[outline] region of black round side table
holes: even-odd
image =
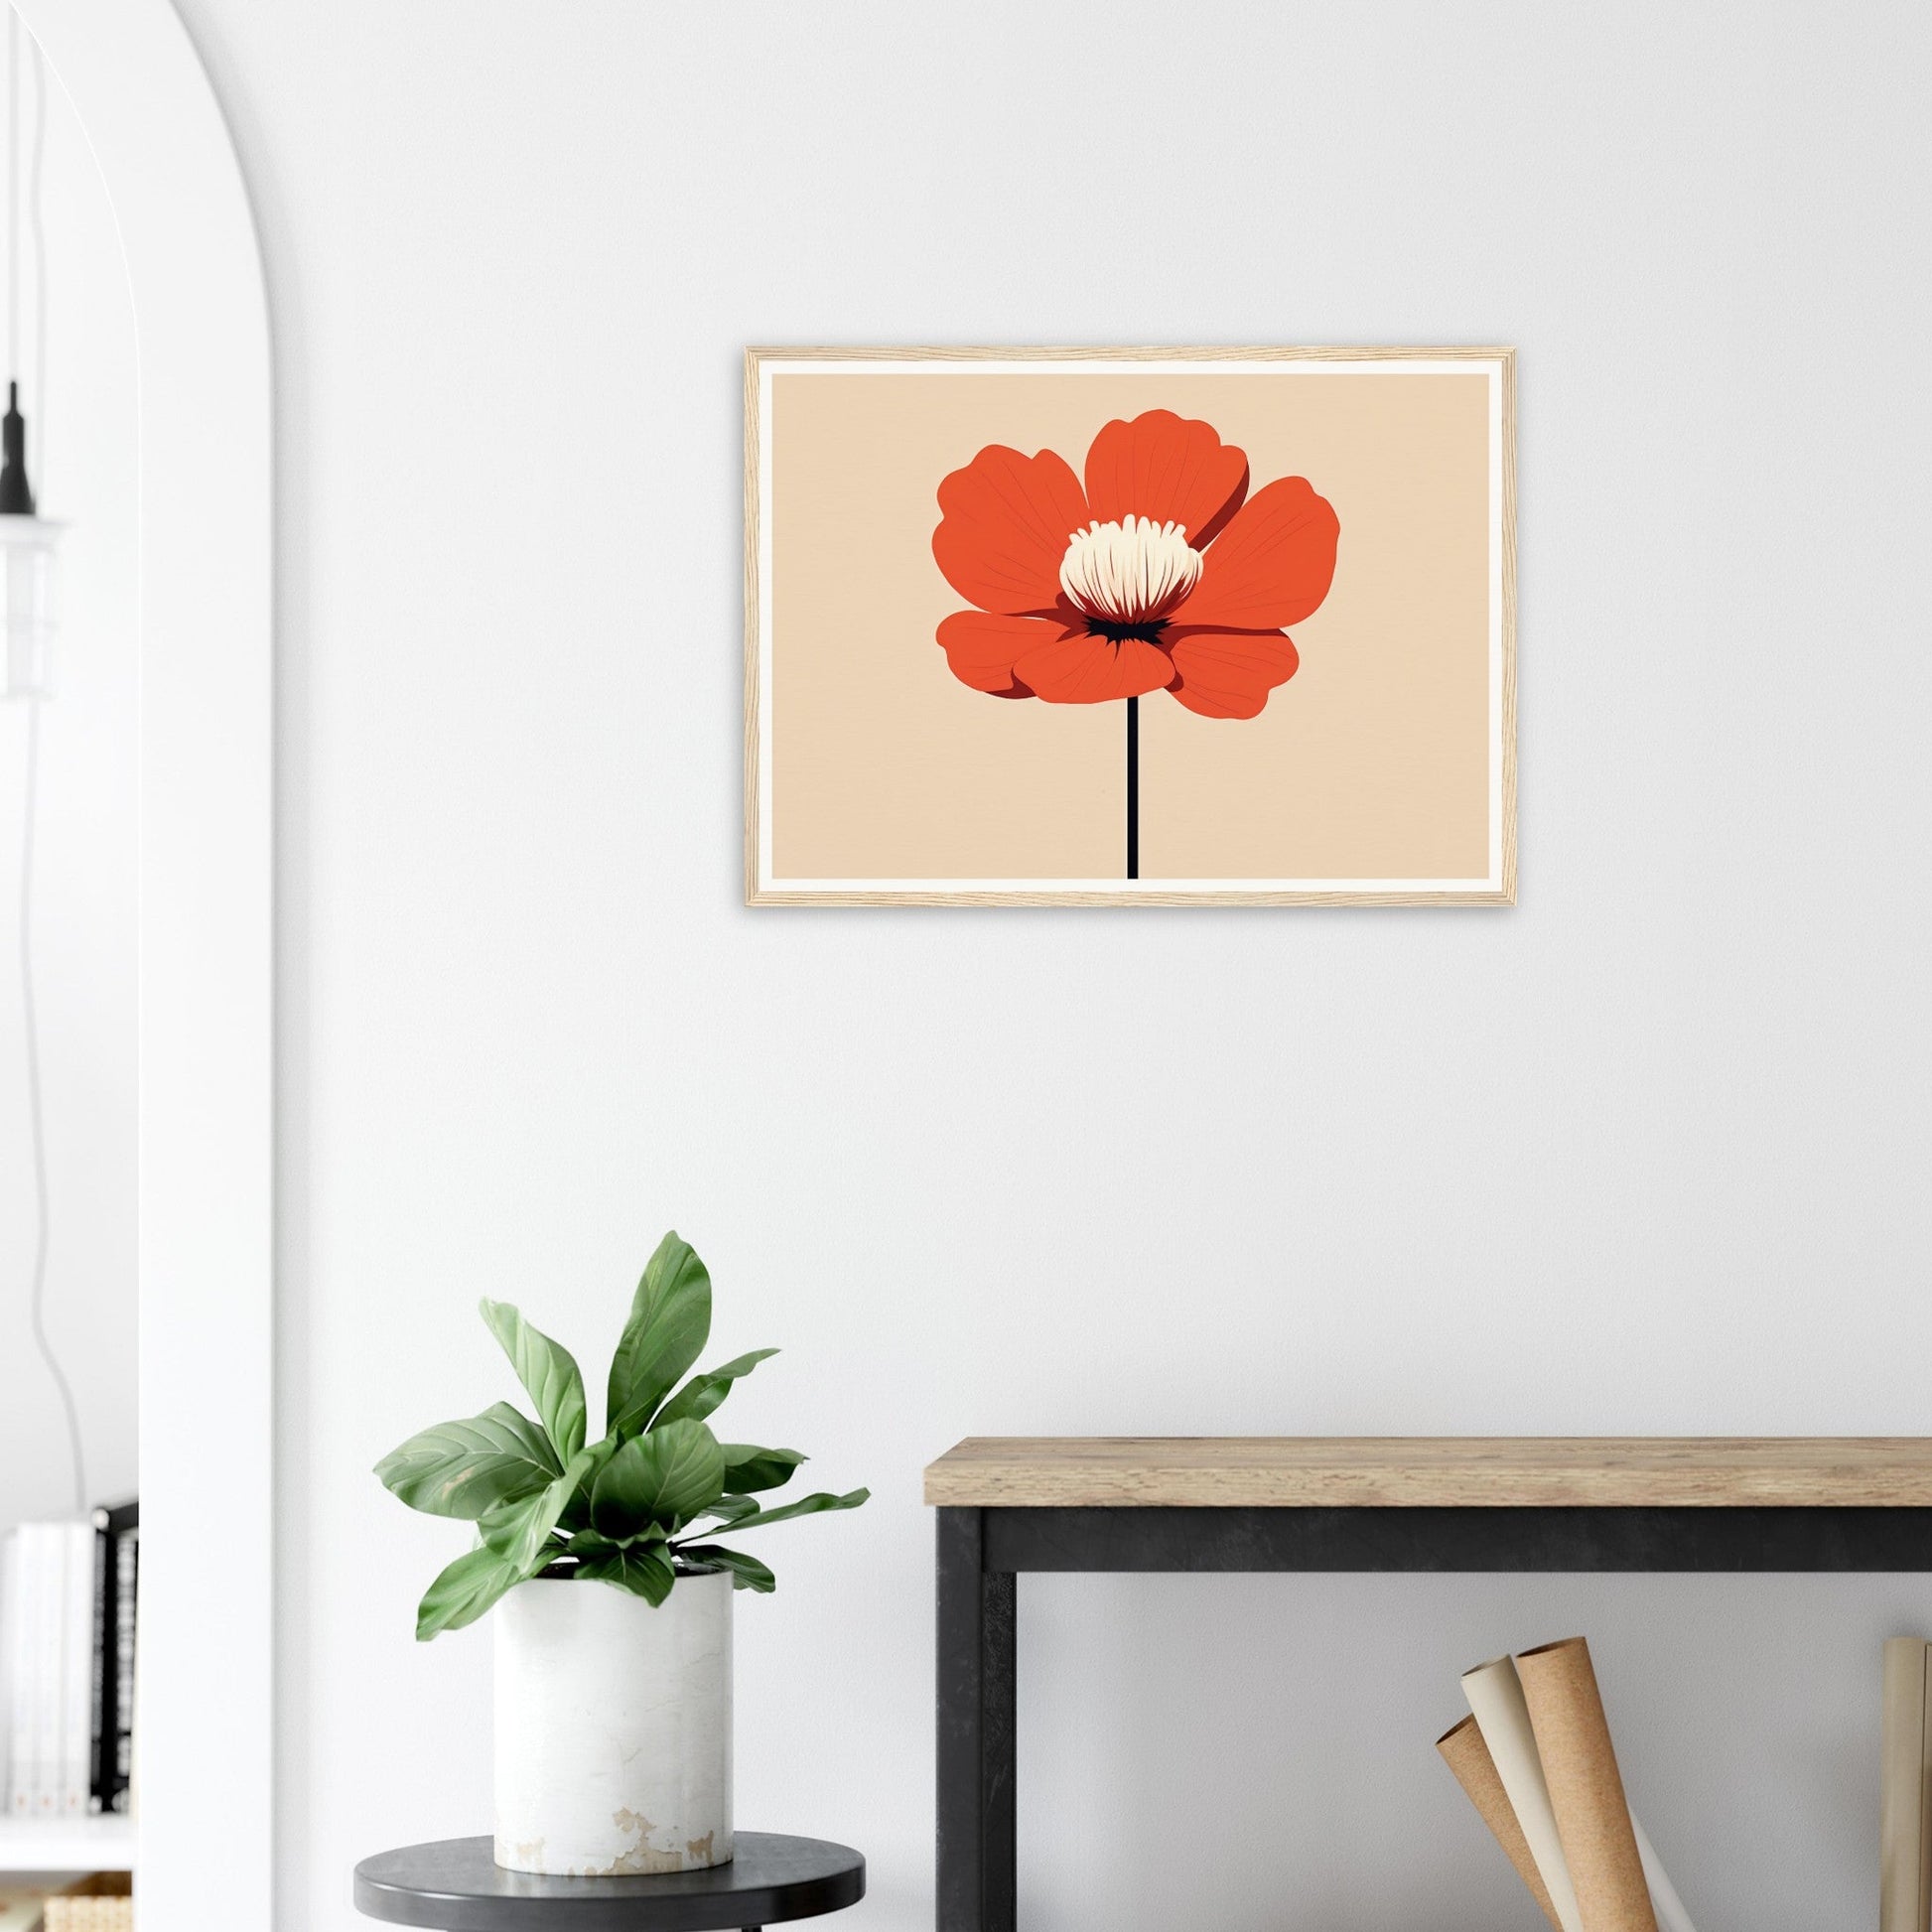
[[[756,1932],[763,1926],[843,1909],[865,1895],[865,1859],[850,1847],[801,1837],[740,1832],[733,1862],[701,1870],[617,1877],[554,1877],[511,1871],[494,1864],[492,1839],[480,1837],[425,1844],[381,1853],[359,1863],[354,1873],[354,1904],[361,1913],[378,1920],[444,1932]]]

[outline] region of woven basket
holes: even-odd
[[[44,1932],[132,1932],[134,1924],[132,1897],[57,1898],[48,1899],[44,1911]]]
[[[43,1932],[132,1932],[134,1917],[129,1882],[125,1874],[99,1874],[75,1886],[69,1894],[47,1898],[44,1907]]]

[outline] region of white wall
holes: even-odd
[[[91,1499],[117,1498],[135,1491],[135,1014],[137,848],[136,357],[133,314],[112,207],[69,100],[49,69],[43,185],[49,303],[43,412],[34,266],[25,196],[35,99],[22,36],[22,374],[32,475],[42,514],[67,524],[61,548],[57,697],[42,710],[41,778],[34,939],[51,1198],[46,1328],[76,1394]],[[73,1487],[67,1433],[55,1388],[33,1347],[27,1302],[35,1233],[19,956],[20,875],[25,797],[27,706],[0,703],[0,1523],[71,1511]],[[0,94],[0,224],[5,214],[4,96]],[[0,31],[0,88],[4,88],[5,35]]]
[[[370,1849],[486,1826],[487,1637],[411,1645],[412,1599],[458,1539],[387,1500],[366,1468],[407,1430],[509,1391],[471,1307],[497,1294],[599,1356],[649,1244],[674,1220],[714,1264],[720,1349],[786,1345],[728,1411],[738,1430],[814,1449],[827,1482],[874,1484],[866,1512],[772,1533],[782,1590],[741,1617],[742,1820],[854,1840],[873,1858],[866,1923],[904,1932],[929,1923],[931,1618],[920,1464],[969,1431],[1923,1431],[1928,1426],[1928,787],[1925,10],[1903,4],[1156,6],[1137,0],[870,5],[186,0],[257,195],[276,316],[282,464],[282,1849],[284,1932],[347,1928],[346,1869]],[[739,905],[739,350],[752,342],[1495,342],[1522,349],[1522,904],[1505,912],[759,912]],[[1913,1580],[1030,1580],[1023,1587],[1024,1875],[1028,1925],[1530,1927],[1535,1917],[1430,1750],[1475,1658],[1585,1628],[1596,1646],[1635,1798],[1701,1923],[1796,1928],[1868,1919],[1874,1902],[1877,1640],[1932,1621],[1932,1586]]]

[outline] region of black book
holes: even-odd
[[[130,1801],[134,1692],[135,1617],[138,1588],[138,1502],[133,1501],[95,1509],[96,1545],[91,1779],[90,1809],[99,1812],[126,1812]]]

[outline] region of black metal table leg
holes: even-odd
[[[937,1517],[937,1932],[1014,1932],[1016,1912],[1016,1575],[986,1569],[983,1510],[941,1507]]]

